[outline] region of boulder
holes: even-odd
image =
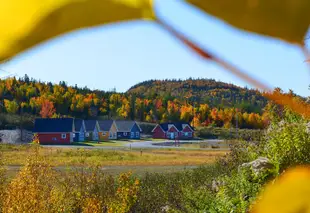
[[[0,130],[0,142],[3,143],[15,144],[16,143],[28,143],[32,141],[33,133],[25,130],[21,131],[20,129],[15,129],[17,130]],[[21,133],[22,131],[22,135],[21,137]]]
[[[169,212],[171,208],[169,208],[171,207],[167,205],[162,207],[161,208],[161,212],[166,213],[164,212]]]
[[[211,190],[214,192],[218,192],[220,188],[220,187],[224,185],[224,182],[219,180],[212,180],[211,186]]]
[[[264,157],[259,157],[259,158],[253,161],[247,163],[243,163],[241,166],[241,168],[252,168],[254,173],[257,175],[258,174],[268,169],[273,169],[275,168],[273,164],[272,164],[268,158]]]

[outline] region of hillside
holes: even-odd
[[[260,92],[256,90],[239,87],[235,85],[209,79],[189,79],[185,80],[150,80],[135,85],[126,92],[129,94],[135,94],[137,97],[153,99],[160,98],[171,100],[175,98],[179,100],[184,100],[186,99],[190,102],[205,103],[212,107],[233,107],[242,108],[249,112],[261,112],[261,110],[267,103],[267,99],[262,96]]]
[[[143,82],[134,86],[126,93],[107,92],[99,90],[91,90],[86,87],[82,88],[68,86],[64,81],[57,84],[53,84],[49,82],[42,82],[31,79],[27,75],[19,79],[14,78],[0,79],[0,111],[2,114],[0,117],[0,127],[10,124],[18,124],[20,115],[24,115],[28,118],[41,117],[74,117],[88,119],[129,119],[144,122],[151,122],[156,123],[170,121],[181,121],[190,122],[197,126],[204,125],[221,126],[229,127],[234,124],[237,116],[240,128],[262,128],[265,124],[265,119],[262,114],[262,109],[267,103],[266,99],[257,91],[239,87],[231,84],[204,79],[194,80],[190,79],[183,81],[170,80],[160,81],[151,81]]]

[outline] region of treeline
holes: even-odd
[[[88,119],[92,118],[105,119],[126,119],[137,120],[143,122],[150,122],[181,121],[190,122],[195,126],[207,126],[224,127],[228,128],[232,125],[238,125],[239,128],[263,128],[268,122],[268,118],[266,114],[262,112],[262,108],[267,106],[267,100],[257,90],[250,90],[225,83],[202,79],[203,80],[169,81],[153,81],[145,82],[135,86],[126,93],[106,92],[98,90],[91,90],[86,87],[82,88],[69,86],[64,82],[57,84],[42,82],[31,79],[26,75],[21,79],[9,78],[0,81],[0,109],[2,113],[19,114],[27,114],[44,117],[60,117],[67,116]],[[153,92],[153,85],[157,85]],[[145,92],[143,93],[141,88],[144,88]]]

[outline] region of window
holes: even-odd
[[[75,138],[75,134],[74,133],[72,134],[73,138]]]
[[[64,139],[66,139],[66,134],[61,134],[61,138]]]
[[[134,132],[131,132],[131,138],[134,138]]]
[[[56,137],[53,137],[52,139],[53,141],[57,141]]]
[[[185,132],[184,134],[185,136],[189,136],[188,132]]]
[[[127,132],[124,132],[123,135],[126,136],[127,136]]]
[[[138,139],[139,135],[139,132],[136,132],[136,136]]]
[[[89,133],[87,131],[86,136],[87,137],[89,137]]]
[[[102,132],[102,136],[106,136],[106,132]]]

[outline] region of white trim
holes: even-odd
[[[142,129],[141,129],[139,124],[135,121],[134,122],[138,127],[140,131],[141,133],[142,131]]]
[[[116,132],[119,132],[119,130],[117,126],[115,119],[113,122],[115,124]]]
[[[84,131],[83,130],[84,134],[86,131],[85,120],[82,120],[82,124]]]
[[[172,127],[173,126],[177,131],[178,132],[182,132],[177,129],[179,128],[175,128],[177,127],[173,124],[167,124],[169,125],[173,125],[169,127],[171,128],[168,128],[167,132],[169,132],[169,131]]]
[[[61,139],[66,139],[67,137],[66,133],[62,133],[61,135]]]
[[[165,132],[161,126],[160,124],[157,124],[153,129],[151,132],[155,132],[154,131],[157,127],[158,125],[160,127],[163,132]]]
[[[187,125],[194,133],[194,131],[191,127],[190,125],[186,124],[181,124],[186,126],[184,128],[182,128],[182,133],[183,131]]]
[[[75,130],[75,118],[73,118],[72,128],[72,132],[76,131]]]

